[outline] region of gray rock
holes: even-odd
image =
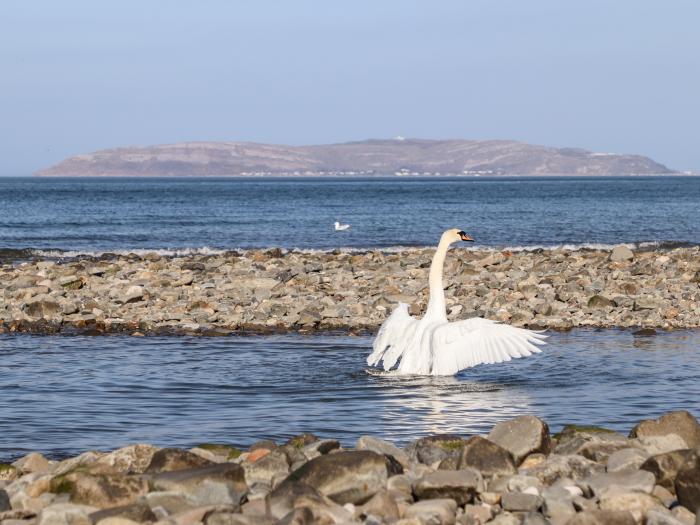
[[[669,434],[677,434],[684,440],[688,448],[693,448],[700,447],[700,425],[693,415],[686,411],[673,411],[665,414],[655,420],[644,420],[634,427],[630,433],[630,437],[635,438],[639,438],[653,436],[661,436]]]
[[[545,422],[534,416],[525,415],[497,424],[488,435],[488,439],[497,444],[511,453],[516,464],[520,464],[527,455],[538,452],[546,454],[550,452],[551,446],[551,440],[548,426]]]
[[[362,436],[357,440],[356,449],[361,450],[369,450],[381,454],[389,455],[393,457],[405,468],[409,467],[410,460],[407,454],[402,450],[391,443],[371,436]]]
[[[244,471],[240,465],[232,463],[222,463],[203,467],[159,473],[151,477],[151,484],[155,490],[180,492],[187,495],[189,499],[199,505],[216,505],[220,504],[238,506],[248,492]]]
[[[286,481],[300,482],[311,486],[334,501],[341,504],[350,503],[363,503],[385,487],[388,479],[392,474],[401,473],[394,470],[394,465],[385,456],[369,451],[346,451],[328,455],[324,455],[311,460],[289,475]]]
[[[432,499],[420,501],[406,508],[404,514],[404,518],[413,518],[417,519],[422,523],[433,525],[453,525],[455,522],[455,517],[457,505],[453,499]]]
[[[680,450],[688,449],[688,446],[685,440],[677,434],[667,434],[665,435],[640,437],[632,440],[635,445],[640,447],[646,451],[649,455],[655,455]]]
[[[49,506],[41,510],[37,517],[37,525],[93,525],[88,515],[96,509],[92,507],[67,503],[62,503]]]
[[[153,522],[158,520],[156,516],[148,505],[144,503],[136,503],[131,505],[110,508],[91,513],[89,517],[92,523],[96,524],[108,518],[121,518],[139,523],[149,521]]]
[[[633,493],[616,493],[605,497],[600,500],[599,505],[601,510],[614,511],[625,511],[630,512],[637,522],[641,522],[644,516],[649,510],[663,508],[658,500],[649,494],[635,492]]]
[[[610,255],[610,260],[615,262],[619,262],[631,260],[634,258],[634,254],[630,248],[624,245],[620,245],[615,247],[612,251]]]
[[[319,491],[307,484],[298,482],[291,480],[286,480],[273,490],[266,498],[266,503],[270,514],[275,518],[280,519],[290,513],[294,508],[298,500],[311,498],[322,499],[323,497]]]
[[[8,495],[6,491],[2,489],[0,489],[0,512],[2,512],[7,511],[11,509],[10,500]]]
[[[262,515],[245,515],[224,510],[216,510],[208,512],[205,516],[204,521],[204,525],[275,525],[277,520],[271,517]]]
[[[617,472],[625,470],[637,470],[649,458],[649,454],[645,451],[637,448],[624,448],[612,453],[607,460],[606,467],[608,472]]]
[[[485,490],[484,483],[481,473],[474,469],[454,470],[441,470],[430,473],[419,479],[414,485],[413,490],[416,497],[418,500],[449,498],[455,500],[459,506],[471,502],[476,494]]]
[[[460,437],[455,435],[444,434],[421,438],[409,444],[406,448],[406,453],[411,460],[430,465],[450,457],[457,459],[466,442]]]
[[[541,463],[531,468],[521,469],[520,473],[525,475],[536,476],[540,481],[546,485],[550,485],[560,478],[582,479],[597,473],[601,473],[605,470],[602,465],[577,455],[565,455],[551,454]]]
[[[488,521],[489,525],[521,525],[521,519],[518,515],[508,512],[503,512],[495,517],[494,519],[489,522]]]
[[[245,471],[245,478],[248,485],[251,486],[257,483],[272,485],[273,478],[281,476],[286,476],[289,472],[288,459],[283,450],[275,449],[265,456],[252,463],[244,462],[242,465]]]
[[[177,514],[195,507],[195,503],[189,499],[186,495],[180,492],[170,491],[152,491],[144,496],[144,500],[157,516],[159,519],[169,515]]]
[[[684,464],[679,470],[675,482],[676,495],[680,504],[697,514],[700,513],[700,458],[697,454],[693,454]]]
[[[638,525],[634,517],[630,512],[626,511],[592,510],[577,513],[571,520],[567,522],[567,525]]]
[[[355,515],[361,519],[365,520],[371,517],[376,518],[380,521],[390,521],[399,519],[400,513],[398,506],[394,498],[386,491],[381,491],[374,495],[371,499],[361,506],[357,507]]]
[[[466,441],[460,455],[458,463],[458,469],[472,468],[477,470],[485,477],[503,476],[515,474],[517,470],[511,453],[493,442],[479,436],[474,436]]]
[[[585,492],[599,498],[603,498],[613,494],[619,493],[638,492],[647,494],[651,494],[655,484],[655,478],[653,474],[649,472],[641,470],[635,471],[626,471],[611,473],[603,473],[594,475],[579,482]]]
[[[692,522],[689,524],[674,517],[672,513],[666,510],[652,509],[646,513],[644,521],[645,525],[692,525]]]
[[[657,484],[665,488],[675,495],[675,481],[679,471],[684,464],[692,459],[694,455],[693,450],[685,449],[655,455],[647,459],[639,468],[652,473],[655,477]]]
[[[504,510],[522,512],[529,512],[538,510],[542,505],[544,499],[540,496],[531,494],[514,492],[505,492],[501,498],[501,505]]]
[[[215,463],[183,449],[171,448],[165,448],[159,450],[152,455],[151,460],[145,472],[151,474],[208,466]]]

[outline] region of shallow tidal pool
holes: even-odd
[[[551,333],[542,354],[497,365],[483,365],[448,378],[380,376],[367,373],[365,361],[373,340],[369,337],[284,335],[213,338],[183,337],[138,338],[123,336],[88,337],[15,335],[0,336],[0,462],[36,450],[57,458],[91,449],[110,449],[136,442],[185,447],[207,442],[228,443],[245,446],[263,437],[281,441],[304,430],[351,445],[359,435],[370,434],[400,443],[433,433],[471,434],[488,432],[495,423],[522,414],[538,414],[556,431],[567,423],[602,425],[627,433],[636,422],[670,410],[685,409],[700,417],[700,331],[680,331],[640,337],[623,330],[577,330],[566,333]]]

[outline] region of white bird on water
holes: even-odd
[[[429,275],[429,299],[426,313],[421,320],[408,315],[408,304],[400,303],[382,325],[373,344],[373,351],[366,361],[371,366],[382,366],[385,371],[393,370],[395,374],[412,375],[453,375],[460,371],[483,363],[490,364],[503,362],[541,352],[537,345],[544,345],[544,334],[482,318],[474,318],[448,323],[442,278],[444,261],[450,244],[459,241],[474,241],[464,232],[454,228],[443,233],[431,263]]]
[[[335,231],[344,231],[349,229],[350,228],[350,224],[343,224],[337,221],[334,224]]]

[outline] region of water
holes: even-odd
[[[0,250],[29,248],[42,250],[95,251],[125,251],[159,249],[230,249],[272,246],[311,249],[390,247],[400,245],[434,245],[441,232],[448,227],[460,227],[477,239],[476,247],[539,246],[653,242],[700,243],[700,230],[696,224],[700,213],[700,178],[686,177],[610,178],[468,178],[412,179],[394,177],[379,179],[168,179],[0,178]],[[348,222],[353,226],[348,232],[334,232],[333,222]]]
[[[36,449],[57,457],[92,449],[112,449],[132,442],[148,442],[160,445],[189,446],[204,442],[222,442],[245,446],[260,438],[283,440],[301,431],[312,431],[321,436],[338,438],[349,446],[362,434],[372,434],[403,443],[426,434],[446,432],[465,435],[487,432],[496,422],[525,413],[540,415],[556,430],[567,422],[603,425],[626,433],[638,421],[674,409],[687,409],[700,417],[700,360],[696,351],[700,343],[700,331],[667,332],[651,337],[634,337],[630,331],[579,331],[552,334],[544,353],[508,363],[474,368],[450,378],[378,377],[366,374],[364,361],[372,341],[369,337],[293,336],[211,338],[137,338],[117,337],[1,336],[0,345],[0,462]]]

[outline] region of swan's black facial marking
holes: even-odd
[[[458,234],[459,235],[461,240],[464,241],[474,242],[474,239],[470,237],[463,231],[459,231]]]

